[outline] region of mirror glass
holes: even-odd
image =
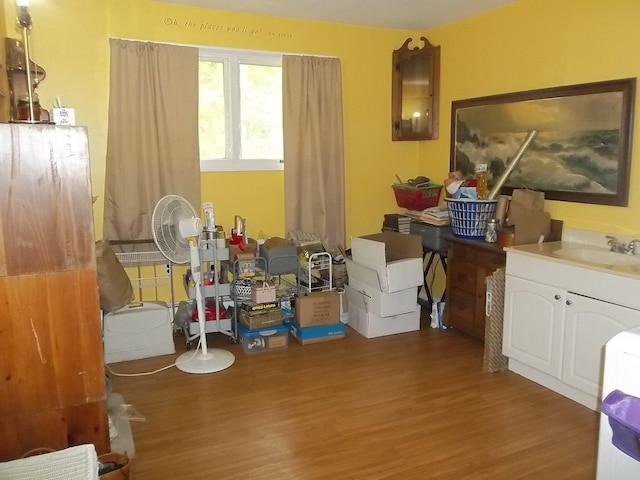
[[[392,136],[393,140],[413,140],[434,139],[438,138],[438,114],[437,109],[439,101],[438,97],[439,87],[439,47],[434,47],[422,36],[423,48],[415,47],[409,50],[408,46],[412,39],[407,39],[401,48],[394,51],[393,57]]]

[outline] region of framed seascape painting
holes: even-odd
[[[495,95],[452,102],[451,148],[450,170],[462,172],[463,178],[472,178],[477,164],[488,164],[490,186],[496,182],[531,131],[535,130],[537,134],[504,184],[501,194],[510,194],[513,188],[525,188],[543,191],[546,199],[618,206],[627,206],[628,202],[633,120],[636,78],[623,79]]]

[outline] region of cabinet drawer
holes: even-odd
[[[476,296],[472,293],[466,292],[458,289],[454,289],[448,292],[445,307],[449,319],[448,322],[453,325],[456,323],[453,320],[454,317],[465,319],[465,323],[472,323],[475,316],[476,300]]]
[[[477,265],[481,265],[493,270],[504,267],[506,254],[503,251],[495,250],[491,247],[485,246],[487,245],[469,246],[458,244],[453,244],[451,255],[456,261],[468,262]]]
[[[470,293],[475,293],[477,288],[477,268],[472,264],[457,260],[453,262],[450,262],[448,271],[447,273],[448,279],[452,288],[463,290]]]

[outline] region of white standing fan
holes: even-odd
[[[174,195],[167,195],[159,200],[154,209],[152,217],[152,230],[154,242],[160,251],[169,261],[179,264],[185,264],[190,261],[191,270],[195,284],[196,298],[200,336],[200,347],[196,353],[187,352],[179,356],[176,362],[177,368],[184,372],[199,374],[218,372],[231,366],[235,360],[234,355],[230,352],[220,349],[207,349],[204,301],[202,291],[202,281],[201,264],[199,248],[199,239],[203,229],[202,222],[191,204],[182,197]]]

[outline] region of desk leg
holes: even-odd
[[[429,254],[429,257],[426,265],[424,269],[423,284],[427,298],[428,305],[427,306],[430,310],[433,303],[433,298],[430,289],[428,285],[428,273],[430,270],[434,260],[437,253],[438,252],[427,250],[424,252],[426,260],[426,255]],[[419,294],[420,289],[419,287],[418,294]]]
[[[439,253],[439,254],[444,272],[446,278],[447,272],[447,256],[442,254],[443,253]],[[445,301],[446,293],[446,282],[445,285],[445,289],[444,289],[442,294],[441,301],[443,302]]]
[[[427,297],[427,307],[431,309],[434,301],[432,294],[428,285],[428,274],[432,267],[437,254],[440,260],[446,277],[447,271],[447,256],[441,252],[434,251],[428,250],[424,250],[424,259],[427,260],[427,255],[429,255],[426,265],[424,269],[423,286],[425,290]],[[446,287],[441,297],[441,301],[445,301],[446,293]],[[422,287],[418,287],[418,293],[419,294]]]

